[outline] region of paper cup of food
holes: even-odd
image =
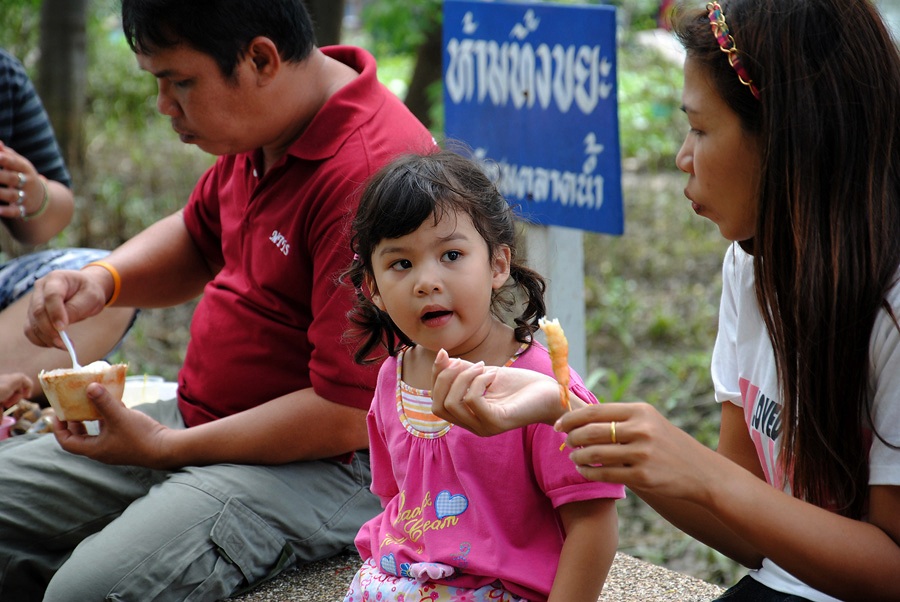
[[[39,379],[43,390],[51,406],[60,420],[67,421],[86,421],[97,420],[102,418],[93,403],[86,394],[86,388],[90,383],[97,382],[104,386],[114,398],[121,399],[123,394],[127,369],[127,364],[110,364],[104,361],[98,361],[77,369],[59,369],[40,372]]]

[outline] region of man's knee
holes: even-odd
[[[244,588],[276,574],[294,563],[295,556],[283,537],[237,500],[231,499],[225,503],[220,512],[156,542],[147,542],[148,534],[134,533],[134,549],[123,549],[123,537],[116,537],[113,543],[102,532],[81,544],[52,579],[44,599],[48,601],[68,602],[74,600],[131,600],[150,601],[217,600],[225,598]]]

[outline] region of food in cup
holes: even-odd
[[[98,420],[102,417],[86,393],[87,386],[93,382],[101,383],[116,399],[121,399],[123,394],[127,369],[127,364],[111,364],[101,360],[76,369],[57,369],[49,371],[42,371],[38,377],[46,397],[59,419],[63,421],[85,421]]]

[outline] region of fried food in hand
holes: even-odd
[[[569,397],[569,385],[570,379],[568,359],[568,342],[558,319],[548,320],[540,317],[538,324],[546,335],[554,376],[560,386],[560,396],[561,404],[567,411],[571,409]]]

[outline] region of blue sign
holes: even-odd
[[[615,8],[608,6],[581,6],[539,3],[488,2],[473,0],[444,0],[443,51],[445,136],[465,143],[496,172],[503,195],[518,207],[524,218],[535,223],[615,234],[623,233],[623,219],[616,83]]]

